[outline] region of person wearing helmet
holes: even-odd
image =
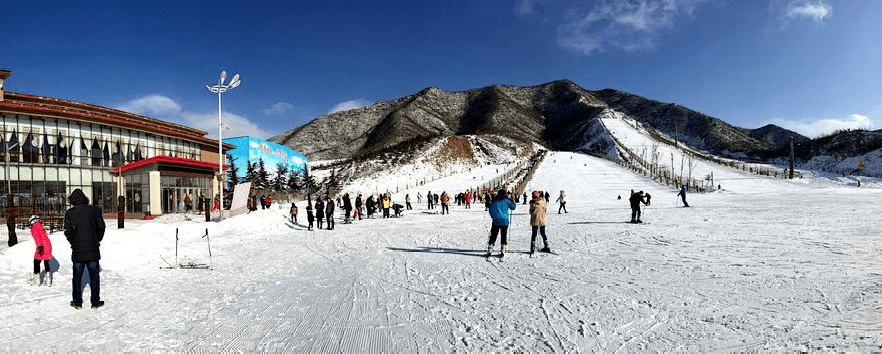
[[[29,224],[31,227],[31,234],[34,240],[36,249],[33,262],[34,268],[33,276],[31,281],[31,285],[35,285],[52,286],[52,275],[49,262],[52,258],[52,246],[38,215],[32,215],[29,220]],[[45,271],[41,272],[40,262],[43,263]]]

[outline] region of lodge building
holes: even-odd
[[[68,207],[66,197],[76,188],[82,189],[92,204],[102,209],[104,214],[117,213],[121,195],[127,217],[140,218],[147,214],[158,215],[183,211],[185,196],[192,195],[191,206],[194,211],[200,207],[199,196],[214,198],[218,193],[218,141],[206,138],[206,132],[184,126],[100,106],[57,99],[4,91],[3,82],[12,72],[0,69],[0,168],[4,169],[0,177],[0,211],[5,210],[11,201],[15,207],[28,208],[46,216],[62,215]],[[230,144],[224,144],[224,152],[236,147]]]

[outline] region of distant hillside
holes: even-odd
[[[320,116],[307,124],[268,139],[297,150],[312,160],[330,160],[353,161],[380,154],[397,154],[406,153],[414,159],[454,136],[464,137],[467,144],[482,144],[467,149],[501,149],[518,156],[524,149],[534,150],[536,146],[554,150],[579,151],[611,155],[615,154],[614,144],[597,121],[602,112],[618,112],[654,131],[658,139],[674,141],[718,156],[750,160],[774,160],[788,157],[791,136],[797,148],[797,157],[804,161],[819,153],[842,157],[865,153],[879,147],[881,133],[875,132],[843,132],[824,138],[813,140],[783,128],[772,125],[751,129],[735,127],[723,121],[672,103],[664,103],[613,89],[587,91],[567,79],[529,87],[496,85],[466,91],[450,92],[433,87],[389,102],[378,102],[372,106]]]

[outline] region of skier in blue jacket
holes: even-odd
[[[685,184],[681,189],[677,196],[680,196],[684,205],[684,207],[689,207],[689,206],[686,200],[686,194],[687,192]]]
[[[516,210],[516,205],[511,198],[507,196],[507,192],[503,189],[500,189],[490,204],[489,208],[489,212],[492,219],[492,222],[486,257],[490,256],[498,234],[501,234],[501,244],[500,257],[504,257],[504,250],[507,243],[507,232],[510,221],[509,218],[509,210]]]

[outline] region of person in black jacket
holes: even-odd
[[[318,229],[322,229],[323,221],[325,217],[325,206],[323,202],[321,197],[317,197],[317,199],[315,205],[316,219],[317,227]]]
[[[631,217],[631,223],[643,223],[640,219],[641,216],[640,203],[646,204],[646,201],[644,199],[644,191],[640,191],[636,193],[632,193],[629,199],[630,205],[632,210]]]
[[[334,220],[335,204],[334,199],[329,196],[326,201],[326,209],[325,214],[327,221],[326,230],[333,230],[335,225]]]
[[[99,208],[88,205],[88,200],[81,189],[75,189],[68,198],[73,207],[67,210],[64,217],[64,233],[72,248],[73,278],[72,284],[73,288],[71,306],[78,309],[82,307],[82,294],[83,290],[82,279],[84,270],[88,269],[91,294],[90,300],[92,309],[104,306],[104,301],[100,301],[100,280],[99,276],[100,244],[105,232],[105,224]]]
[[[352,213],[353,206],[352,205],[351,199],[348,193],[345,193],[342,200],[343,204],[343,208],[346,214],[344,219],[344,223],[351,223]]]
[[[362,195],[358,194],[355,200],[355,208],[357,212],[358,216],[358,220],[362,220],[364,211],[363,208],[363,204]]]

